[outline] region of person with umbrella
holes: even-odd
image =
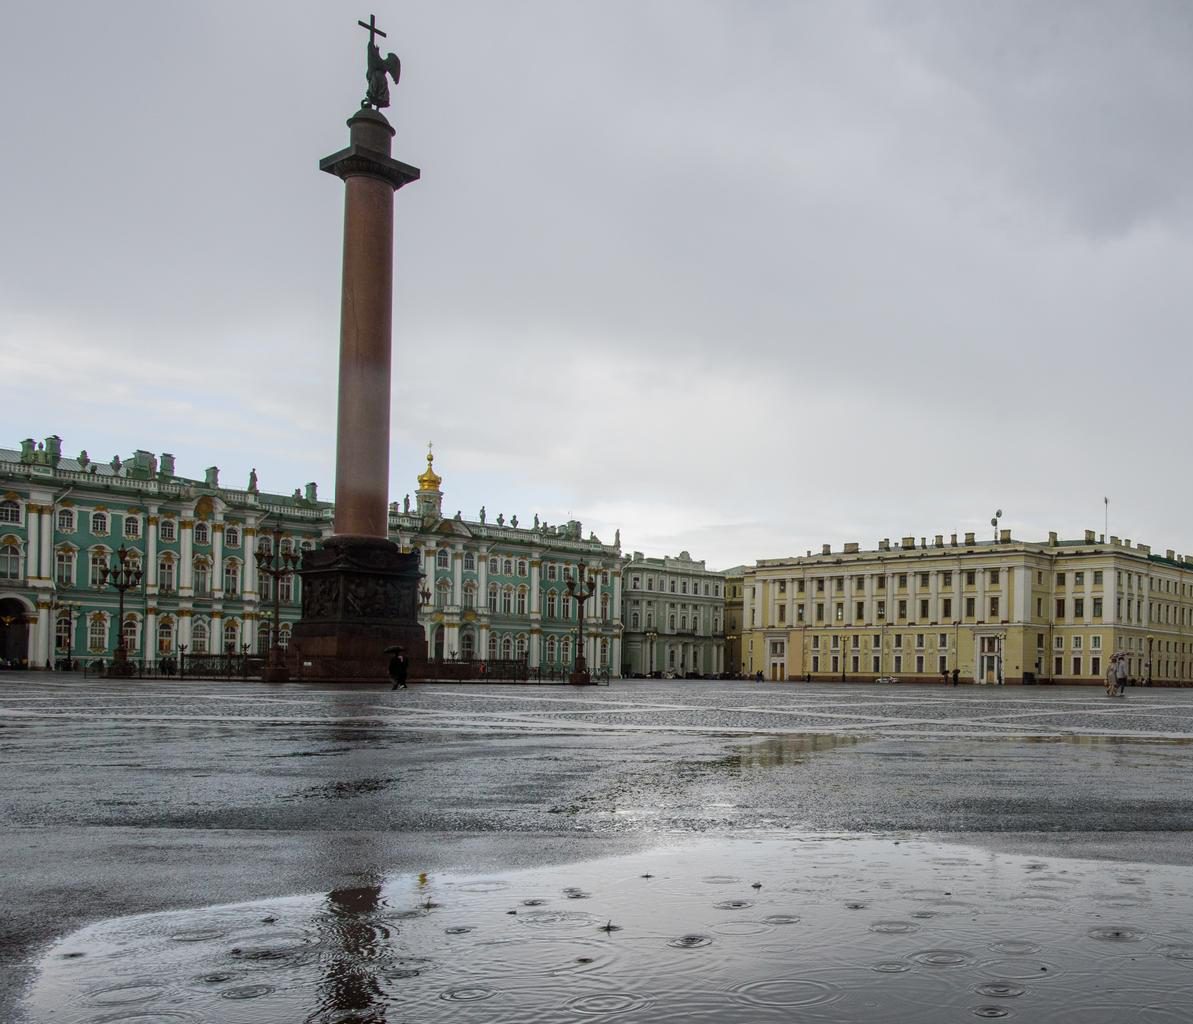
[[[402,646],[387,647],[385,652],[392,654],[388,667],[388,673],[393,683],[392,690],[408,688],[406,682],[408,666],[408,659]]]

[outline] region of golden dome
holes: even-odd
[[[426,471],[418,476],[419,489],[424,491],[429,490],[438,490],[442,478],[433,471],[433,454],[428,445],[427,462],[427,466]]]

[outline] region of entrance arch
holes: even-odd
[[[14,597],[0,598],[0,662],[28,667],[30,628],[28,618],[34,609],[21,599]]]

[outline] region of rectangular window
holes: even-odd
[[[811,645],[813,650],[818,650],[820,646],[820,636],[815,634],[812,638],[812,642]]]
[[[1095,586],[1099,586],[1103,584],[1103,570],[1095,570],[1093,574],[1093,582]]]
[[[858,655],[853,655],[851,658],[851,671],[856,674],[860,671],[860,660]]]
[[[1098,656],[1091,657],[1091,674],[1096,677],[1101,675],[1101,660]]]
[[[1063,675],[1063,658],[1059,655],[1054,658],[1054,675],[1059,676]]]
[[[786,606],[781,604],[777,609],[777,621],[780,623],[785,623],[786,619]]]
[[[991,619],[998,619],[1000,615],[1000,599],[997,597],[991,597],[989,600],[989,615]]]
[[[855,633],[851,638],[851,648],[854,650],[858,650],[860,646],[860,637]]]
[[[885,576],[880,575],[876,577],[876,588],[880,590],[885,590],[886,578]]]
[[[1083,645],[1083,636],[1077,635],[1072,637],[1072,650],[1075,651],[1081,650]]]
[[[872,657],[872,671],[876,674],[880,673],[881,670],[880,665],[880,655],[875,653]]]
[[[916,634],[916,647],[919,649],[923,649],[925,645],[925,634]]]
[[[1072,661],[1072,676],[1080,676],[1082,673],[1082,660],[1081,656],[1073,656]]]
[[[812,656],[812,671],[815,673],[819,673],[820,669],[820,660],[818,655]]]
[[[893,647],[896,649],[902,649],[902,642],[903,638],[902,634],[894,634],[893,639]]]
[[[879,599],[876,603],[876,619],[879,621],[885,621],[885,601]]]
[[[989,582],[995,586],[999,585],[1000,579],[1000,570],[996,569],[989,569],[988,574]]]
[[[1074,576],[1074,586],[1084,586],[1084,571],[1075,571]]]
[[[839,649],[840,645],[840,637],[837,635],[833,635],[830,639],[830,645],[831,649],[835,650]]]
[[[929,618],[929,600],[925,599],[921,599],[919,603],[919,618],[925,620]]]
[[[1044,633],[1037,633],[1037,642],[1036,644],[1037,650],[1043,650],[1045,647],[1045,637]]]
[[[952,575],[951,571],[946,571],[942,573],[942,586],[947,587],[952,586]]]
[[[898,574],[897,581],[897,585],[899,589],[906,589],[909,575],[905,574]]]
[[[965,582],[966,586],[974,586],[976,582],[976,572],[971,570],[966,572],[965,576],[966,576]]]
[[[855,606],[855,620],[860,621],[864,619],[864,602],[858,601]]]
[[[938,648],[943,649],[947,649],[948,643],[948,639],[947,634],[941,632],[938,636]]]
[[[947,655],[938,655],[938,671],[943,674],[947,669]]]
[[[801,594],[805,594],[805,582],[802,578],[797,583],[797,593]]]
[[[922,674],[924,670],[924,656],[917,654],[915,660],[915,670],[917,674]]]
[[[787,585],[785,580],[779,580],[778,583],[778,593],[782,594],[786,594],[787,589]]]
[[[951,599],[947,598],[942,599],[942,617],[947,620],[952,618],[952,606]]]
[[[1057,598],[1055,603],[1056,607],[1056,612],[1055,617],[1062,620],[1065,616],[1065,599],[1061,598]]]
[[[843,608],[845,607],[839,602],[834,605],[834,621],[840,622],[844,620]]]
[[[902,656],[897,653],[894,657],[894,672],[899,674],[902,670]]]
[[[975,614],[975,598],[971,597],[967,597],[965,600],[965,614],[967,618],[973,618]]]
[[[1056,575],[1056,583],[1057,587],[1064,587],[1066,583],[1066,574],[1063,572],[1057,572]]]
[[[821,601],[816,604],[816,621],[821,623],[824,619],[824,605]]]
[[[796,621],[801,623],[805,621],[805,610],[803,604],[798,604],[796,607]]]
[[[899,599],[897,605],[897,613],[899,619],[907,619],[907,601],[904,599]]]
[[[1102,635],[1094,635],[1090,637],[1090,647],[1094,650],[1102,650]]]
[[[824,578],[816,578],[816,591],[821,594],[824,590],[824,586],[825,582]]]
[[[1084,598],[1074,598],[1074,614],[1075,618],[1080,618],[1084,617]]]

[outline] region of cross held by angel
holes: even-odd
[[[369,23],[358,21],[358,25],[369,31],[366,78],[367,82],[366,98],[361,103],[362,107],[372,107],[379,110],[390,105],[389,85],[387,79],[387,75],[392,78],[395,86],[399,83],[401,68],[400,61],[396,54],[390,52],[383,58],[375,40],[375,36],[388,37],[385,32],[375,26],[375,15],[370,15]]]

